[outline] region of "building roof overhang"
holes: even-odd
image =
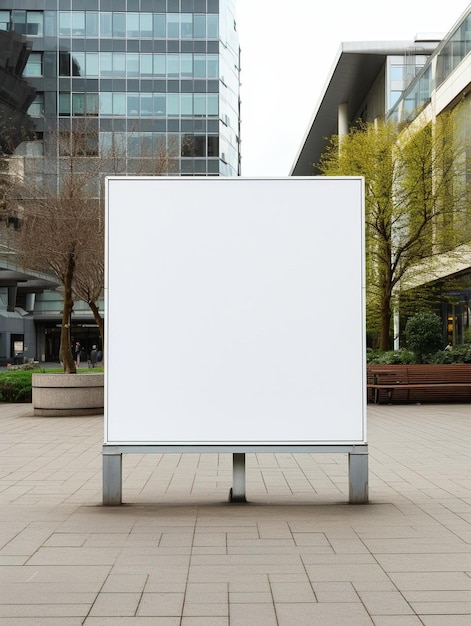
[[[376,79],[388,56],[411,54],[431,54],[436,48],[438,41],[417,40],[413,41],[369,42],[346,42],[341,44],[329,76],[302,141],[290,172],[291,176],[307,176],[315,174],[313,164],[318,162],[326,146],[329,137],[338,133],[338,108],[341,103],[348,103],[349,121],[357,113]]]

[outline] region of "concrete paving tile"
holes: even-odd
[[[171,533],[163,532],[161,538],[159,545],[161,547],[182,547],[184,546],[191,547],[193,543],[193,532],[189,533]]]
[[[315,594],[311,585],[307,582],[303,584],[301,583],[276,583],[272,582],[271,587],[274,602],[277,603],[302,602],[308,602],[312,603],[317,601]]]
[[[163,568],[160,566],[150,565],[146,563],[141,566],[139,564],[131,565],[115,565],[113,568],[113,573],[117,575],[136,574],[141,574],[144,572],[149,577],[145,588],[152,592],[152,585],[169,584],[173,584],[177,585],[186,583],[188,575],[188,567],[167,567]]]
[[[471,601],[462,602],[456,601],[451,602],[411,602],[411,607],[417,614],[424,615],[467,615],[471,623]]]
[[[0,626],[81,626],[87,623],[87,621],[83,622],[83,617],[23,617],[0,617]]]
[[[330,548],[331,545],[327,538],[325,533],[315,532],[310,533],[306,532],[293,532],[292,535],[296,545],[301,547],[308,546],[323,546]]]
[[[303,552],[302,555],[303,562],[307,565],[313,564],[320,565],[335,565],[339,564],[352,565],[356,564],[361,565],[375,565],[376,561],[371,553],[364,553],[358,554],[354,553],[338,554],[332,552],[326,553],[317,553]]]
[[[39,604],[43,603],[52,604],[68,604],[66,603],[91,605],[96,598],[96,592],[53,591],[45,592],[40,585],[37,587],[33,584],[29,585],[18,585],[16,589],[11,586],[5,589],[2,586],[1,595],[1,604]]]
[[[421,553],[426,554],[455,553],[459,554],[467,550],[471,552],[471,548],[456,537],[448,538],[427,536],[428,537],[414,537],[397,539],[377,540],[365,539],[364,543],[371,552],[378,554],[417,554]]]
[[[371,616],[378,615],[404,615],[413,614],[414,612],[411,607],[404,598],[401,593],[388,591],[387,592],[373,591],[360,591],[358,594],[365,606]]]
[[[228,550],[224,547],[192,547],[191,554],[196,555],[220,555],[227,554]]]
[[[116,555],[113,562],[118,566],[124,566],[129,567],[136,565],[142,568],[148,566],[159,567],[164,569],[168,567],[176,568],[177,567],[188,567],[190,556],[189,554],[179,555],[173,555],[170,553],[163,555],[156,552],[153,554],[149,554],[149,551],[125,550],[121,550]]]
[[[78,564],[75,566],[59,566],[49,565],[37,566],[11,567],[0,569],[0,582],[33,583],[59,583],[65,580],[71,583],[79,583],[85,580],[91,582],[103,583],[109,574],[110,568],[103,566],[83,566]]]
[[[43,547],[80,547],[84,545],[88,538],[88,534],[66,533],[59,533],[55,532],[43,543]]]
[[[231,604],[257,604],[272,603],[273,601],[272,595],[269,591],[265,592],[262,591],[258,592],[252,592],[247,591],[243,592],[230,592],[229,596],[229,600]]]
[[[227,602],[219,603],[193,603],[185,601],[183,608],[183,617],[228,617],[229,613],[229,607]]]
[[[305,571],[297,573],[290,573],[286,572],[276,573],[270,572],[268,576],[270,581],[274,583],[283,582],[289,583],[298,582],[303,583],[307,581],[308,579],[307,575]]]
[[[410,572],[408,573],[391,573],[390,578],[400,591],[404,593],[408,591],[419,591],[423,590],[428,591],[442,591],[471,590],[471,577],[462,572]]]
[[[2,619],[9,618],[54,618],[85,617],[89,611],[89,604],[74,604],[67,601],[61,604],[48,604],[47,602],[34,604],[6,604],[2,603],[0,606],[0,624]]]
[[[421,553],[405,554],[377,554],[376,557],[381,566],[388,572],[434,572],[450,572],[465,571],[471,567],[471,553],[468,549],[465,553],[453,553],[425,554]]]
[[[29,557],[28,555],[20,556],[13,555],[9,556],[0,556],[0,567],[5,566],[24,565],[28,561]]]
[[[37,582],[34,578],[32,581],[24,583],[12,582],[11,583],[3,582],[0,587],[2,593],[1,598],[5,598],[9,596],[13,598],[16,595],[27,598],[33,596],[46,598],[52,594],[83,593],[81,594],[95,594],[99,592],[102,586],[100,582],[91,580],[71,581],[65,580],[54,582]]]
[[[46,565],[68,566],[87,565],[112,565],[116,560],[119,555],[119,550],[115,548],[81,548],[63,547],[59,548],[55,547],[42,547],[33,554],[27,563],[31,566]]]
[[[120,549],[120,557],[126,558],[139,557],[154,557],[159,558],[168,557],[167,561],[172,557],[186,557],[179,560],[182,562],[192,554],[192,550],[191,546],[180,547],[178,546],[173,547],[169,546],[163,547],[159,545],[153,544],[134,546],[127,544]]]
[[[233,594],[238,593],[271,593],[271,589],[268,577],[264,577],[257,582],[252,580],[242,581],[233,581],[228,584],[229,593]]]
[[[354,591],[342,592],[324,591],[316,593],[316,598],[319,603],[343,603],[362,602],[358,596]]]
[[[215,533],[213,532],[203,532],[200,530],[195,532],[192,542],[193,547],[226,547],[227,543],[227,534],[224,532]]]
[[[180,593],[153,593],[146,592],[142,596],[137,612],[137,616],[153,616],[158,617],[181,616],[184,599],[184,594]]]
[[[102,592],[107,593],[117,593],[122,592],[133,593],[131,592],[139,593],[143,591],[146,585],[147,577],[145,574],[136,574],[120,575],[110,574],[101,589]]]
[[[278,539],[274,538],[266,539],[262,539],[258,537],[252,539],[247,536],[242,536],[227,535],[227,545],[229,551],[234,551],[238,548],[279,548],[277,549],[286,548],[293,550],[296,546],[292,538],[286,538]]]
[[[181,622],[179,617],[87,617],[83,623],[84,626],[180,626]]]
[[[313,582],[332,581],[345,581],[349,582],[387,580],[387,576],[383,570],[377,565],[363,564],[346,564],[342,565],[341,563],[332,565],[326,564],[311,565],[313,564],[306,565],[306,570],[310,580]]]
[[[169,581],[163,582],[155,580],[152,580],[148,577],[144,591],[150,593],[185,593],[186,585],[186,581],[181,581],[177,582]]]
[[[229,613],[230,617],[230,626],[246,626],[250,623],[250,626],[278,626],[277,616],[276,616],[274,607],[271,603],[261,604],[250,604],[231,604]]]
[[[116,547],[121,547],[129,545],[129,533],[111,533],[107,534],[101,533],[92,533],[87,538],[83,544],[85,548]]]
[[[259,535],[261,539],[292,539],[291,531],[288,524],[286,522],[282,523],[276,522],[266,522],[258,524]]]
[[[228,602],[228,585],[225,583],[216,583],[212,584],[202,583],[188,583],[185,592],[185,603],[200,604],[209,604],[214,603],[219,604]]]
[[[302,604],[279,604],[275,607],[278,620],[278,626],[311,626],[315,625],[324,626],[339,626],[345,624],[349,626],[370,626],[374,623],[363,606],[359,603],[330,604],[328,603],[306,603]]]
[[[116,593],[100,593],[97,597],[90,611],[90,616],[114,616],[118,617],[123,616],[135,616],[141,597],[141,593],[118,592]]]
[[[272,552],[266,553],[230,554],[213,556],[211,555],[194,555],[192,558],[192,566],[205,566],[209,565],[224,566],[237,566],[242,565],[248,568],[253,567],[279,565],[281,561],[287,567],[301,567],[300,560],[298,554],[287,554],[283,552],[281,557],[275,550],[270,551]]]
[[[252,580],[258,580],[266,575],[279,573],[283,574],[296,573],[302,573],[304,569],[301,563],[284,564],[281,559],[269,564],[249,564],[219,565],[215,564],[211,565],[192,565],[188,575],[189,582],[210,582],[225,581],[230,582]]]
[[[393,584],[389,578],[383,579],[382,580],[364,581],[354,581],[353,584],[354,589],[358,592],[364,591],[368,592],[375,591],[390,592],[397,591],[397,587]]]
[[[354,591],[354,586],[349,582],[340,582],[334,581],[332,582],[316,582],[312,583],[312,587],[316,594],[324,592],[349,592]]]
[[[357,539],[345,539],[339,538],[329,537],[329,542],[333,550],[337,554],[370,554],[368,549],[361,540]]]
[[[204,616],[202,617],[188,616],[182,618],[181,626],[229,626],[229,619],[226,617],[217,616],[219,617]]]
[[[419,615],[423,625],[426,626],[469,626],[470,618],[469,614],[465,615],[438,615],[434,616],[430,615]]]
[[[423,624],[422,620],[419,617],[411,615],[403,616],[405,615],[395,615],[393,616],[372,616],[373,621],[376,626],[422,626]]]
[[[405,591],[403,594],[407,601],[411,603],[420,602],[424,603],[431,602],[467,602],[471,603],[471,590],[469,591]]]

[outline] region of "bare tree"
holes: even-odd
[[[61,334],[61,359],[65,373],[76,373],[76,366],[72,354],[70,327],[74,299],[84,300],[89,306],[99,329],[104,347],[103,321],[97,303],[103,292],[104,282],[104,180],[106,175],[129,173],[151,175],[164,175],[177,172],[180,148],[176,139],[162,136],[146,144],[142,139],[149,139],[148,135],[141,137],[137,133],[137,149],[130,155],[127,148],[133,135],[113,134],[107,145],[101,145],[96,119],[72,120],[47,138],[45,144],[46,156],[36,159],[23,159],[27,167],[36,162],[36,169],[18,170],[8,191],[8,214],[21,210],[21,225],[15,242],[20,260],[25,267],[51,272],[61,284],[63,295]]]
[[[102,348],[104,348],[104,327],[103,320],[100,314],[98,302],[103,293],[104,279],[104,243],[103,220],[100,220],[96,227],[95,231],[89,233],[89,239],[87,242],[87,258],[82,258],[75,268],[74,280],[72,288],[75,298],[86,302],[89,306],[99,330]]]
[[[87,124],[80,124],[73,128],[68,128],[48,137],[48,149],[57,153],[37,161],[41,166],[41,171],[29,171],[16,178],[16,184],[10,196],[10,206],[22,206],[22,219],[16,242],[19,259],[25,267],[50,272],[60,281],[63,293],[63,302],[61,332],[61,359],[65,373],[76,373],[76,367],[71,348],[70,327],[73,304],[73,285],[76,268],[88,262],[92,237],[102,222],[101,206],[97,193],[101,164],[94,147],[98,145],[97,132]]]
[[[178,139],[174,136],[161,135],[157,137],[141,136],[136,132],[132,132],[125,138],[120,134],[112,133],[108,145],[101,148],[100,162],[103,169],[100,184],[100,191],[101,204],[104,200],[104,170],[110,175],[118,175],[125,171],[139,175],[163,176],[177,173],[180,148]],[[105,343],[103,320],[100,314],[97,302],[103,293],[104,279],[104,220],[101,219],[94,232],[90,233],[87,248],[87,258],[76,265],[73,286],[73,292],[76,298],[85,301],[91,309],[94,319],[98,326],[103,348]],[[126,144],[133,141],[135,145],[134,155],[129,156]],[[105,215],[103,206],[100,215]]]

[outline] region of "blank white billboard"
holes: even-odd
[[[284,179],[127,177],[107,178],[105,444],[152,445],[308,445],[366,443],[364,288],[364,234],[363,178],[288,178]]]

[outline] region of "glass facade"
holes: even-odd
[[[430,102],[433,89],[438,89],[471,51],[471,10],[453,31],[442,42],[428,60],[426,64],[408,88],[404,91],[393,105],[388,115],[389,119],[398,122],[411,121]]]
[[[386,94],[386,108],[388,112],[395,106],[404,91],[415,78],[426,63],[428,56],[415,53],[406,55],[392,55],[387,57]]]
[[[47,143],[47,136],[57,135],[77,118],[94,124],[99,139],[89,156],[99,153],[118,142],[126,154],[120,173],[140,173],[142,166],[135,160],[150,158],[156,147],[164,145],[172,152],[173,174],[192,175],[238,175],[240,171],[239,86],[239,48],[233,0],[44,0],[40,2],[32,0],[0,1],[0,29],[16,31],[25,35],[32,44],[32,51],[23,75],[36,89],[36,98],[28,112],[34,119],[38,138]],[[40,152],[23,145],[24,155]],[[51,153],[46,145],[43,153]]]

